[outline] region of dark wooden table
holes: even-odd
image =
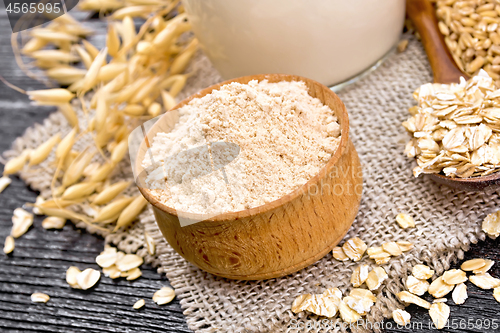
[[[169,282],[150,267],[143,267],[143,277],[131,282],[123,279],[115,281],[103,276],[97,286],[90,291],[72,290],[65,281],[65,271],[70,266],[99,268],[93,260],[103,248],[103,239],[74,228],[70,222],[60,231],[46,231],[41,226],[41,218],[37,217],[30,231],[17,240],[14,253],[8,256],[0,254],[0,332],[176,332],[189,332],[178,299],[165,306],[158,306],[150,300],[154,292]],[[30,106],[26,96],[10,89],[0,83],[0,152],[7,150],[14,139],[23,134],[24,130],[36,122],[40,122],[54,109]],[[500,328],[484,328],[485,320],[496,320],[500,326],[500,305],[492,296],[492,291],[483,291],[468,282],[469,298],[463,306],[453,306],[450,296],[448,303],[451,307],[451,319],[455,319],[458,328],[444,330],[450,332],[500,332]],[[15,64],[9,40],[11,31],[2,6],[0,4],[0,74],[10,82],[24,89],[43,89],[43,85],[26,77]],[[0,196],[0,245],[10,232],[12,211],[26,202],[34,202],[37,194],[29,189],[15,176],[13,182]],[[500,238],[495,241],[489,240],[476,244],[467,254],[467,258],[481,257],[496,260],[497,264],[491,270],[492,275],[500,277]],[[426,310],[411,305],[408,310],[412,315],[412,321],[422,327],[411,329],[397,329],[394,321],[388,321],[383,324],[393,326],[385,332],[429,332],[429,317]],[[29,296],[34,292],[43,292],[52,296],[48,304],[33,304]],[[140,310],[133,310],[132,305],[140,298],[146,299],[146,306]],[[471,327],[472,322],[475,326],[483,322],[483,328]]]

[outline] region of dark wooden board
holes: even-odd
[[[165,306],[158,306],[150,300],[154,292],[169,282],[150,267],[143,268],[143,277],[131,282],[122,279],[117,282],[103,276],[97,286],[89,291],[72,290],[65,282],[65,271],[70,266],[98,268],[94,261],[95,256],[103,249],[103,240],[73,227],[70,223],[61,231],[47,231],[40,226],[41,219],[36,217],[34,225],[28,233],[16,241],[16,249],[11,256],[0,255],[0,332],[9,332],[189,332],[178,299]],[[54,109],[31,106],[25,96],[9,89],[0,82],[0,152],[8,149],[14,139],[22,134],[26,128],[36,122],[40,122]],[[451,317],[465,323],[469,321],[500,320],[500,305],[492,296],[492,291],[483,291],[468,283],[469,298],[463,306],[454,306],[450,298],[448,303],[451,307]],[[9,81],[25,89],[43,88],[43,85],[26,77],[15,64],[10,45],[10,27],[0,4],[0,74]],[[18,178],[14,177],[13,182],[0,196],[0,245],[10,232],[12,211],[26,202],[34,202],[37,193],[29,190]],[[482,257],[496,260],[497,264],[491,271],[493,276],[500,276],[500,240],[480,242],[467,253],[467,258]],[[393,326],[386,332],[428,332],[429,318],[426,310],[411,306],[407,309],[413,316],[412,321],[422,323],[422,329],[397,329],[395,322],[389,321],[384,324]],[[52,297],[47,304],[31,304],[30,295],[34,292],[44,292]],[[500,332],[500,329],[445,329],[449,332]],[[134,302],[141,298],[146,299],[146,306],[139,311],[131,309]]]

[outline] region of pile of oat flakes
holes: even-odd
[[[446,176],[464,178],[489,175],[500,170],[500,93],[492,79],[485,71],[481,71],[467,82],[462,78],[461,82],[456,84],[443,84],[429,83],[423,85],[415,91],[414,98],[418,101],[418,105],[409,109],[411,117],[402,124],[413,136],[406,146],[405,153],[410,158],[416,158],[418,166],[414,168],[413,172],[416,177],[421,174],[444,173]]]

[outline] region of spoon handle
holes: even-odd
[[[407,14],[412,21],[421,37],[421,40],[427,54],[434,76],[434,83],[458,83],[460,76],[464,76],[467,80],[469,77],[461,71],[455,62],[450,52],[438,27],[438,23],[433,5],[427,0],[406,0]]]

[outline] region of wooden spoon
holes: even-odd
[[[428,57],[434,76],[434,83],[458,83],[461,76],[468,80],[470,77],[459,69],[454,60],[450,52],[438,27],[438,23],[433,5],[427,0],[407,0],[406,3],[408,16],[412,21],[421,37],[421,40]],[[487,176],[467,178],[453,178],[438,174],[429,174],[428,176],[438,183],[446,185],[453,188],[469,191],[481,191],[496,188],[500,188],[500,172],[498,172]]]

